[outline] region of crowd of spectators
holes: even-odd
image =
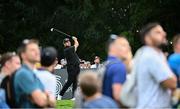
[[[143,46],[138,49],[133,57],[130,44],[124,35],[111,35],[108,41],[108,50],[107,54],[108,56],[105,62],[101,62],[101,58],[95,55],[93,63],[84,60],[80,60],[80,69],[88,69],[84,72],[81,72],[77,79],[79,88],[76,92],[75,107],[82,108],[153,108],[180,108],[180,35],[175,35],[172,42],[174,53],[169,56],[162,49],[163,46],[167,45],[166,33],[163,28],[159,23],[149,23],[142,28],[140,32],[141,39]],[[40,49],[38,40],[32,39],[27,39],[22,41],[22,44],[18,47],[17,52],[7,52],[1,55],[0,60],[0,108],[55,108],[56,104],[56,83],[57,83],[55,75],[53,74],[56,69],[65,69],[67,63],[65,59],[61,59],[58,65],[58,53],[54,47],[47,47]]]
[[[80,60],[80,68],[83,69],[96,69],[102,66],[101,59],[99,56],[95,56],[94,61],[92,62],[81,59]],[[55,69],[65,69],[67,64],[66,59],[61,59],[59,63],[56,65]]]

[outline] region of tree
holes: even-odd
[[[105,47],[106,42],[110,34],[122,34],[126,35],[132,47],[134,52],[141,46],[139,38],[138,33],[143,25],[149,22],[156,21],[161,22],[168,34],[168,39],[171,40],[172,36],[177,33],[180,29],[180,20],[179,22],[180,14],[178,8],[180,1],[176,0],[32,0],[28,1],[22,0],[1,0],[0,3],[0,52],[2,53],[8,51],[15,51],[21,41],[25,38],[31,38],[33,37],[39,39],[41,43],[41,46],[54,46],[58,49],[60,57],[63,57],[63,48],[62,41],[64,36],[58,33],[50,32],[51,27],[57,28],[71,35],[77,36],[80,42],[80,46],[78,52],[81,58],[86,59],[92,59],[93,56],[98,55],[105,59],[106,56]]]

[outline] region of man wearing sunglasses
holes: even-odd
[[[80,71],[79,63],[80,64],[79,58],[76,52],[79,45],[79,43],[76,37],[72,37],[73,41],[74,41],[74,45],[72,46],[71,47],[71,43],[69,38],[65,38],[63,42],[65,48],[64,50],[64,54],[67,61],[67,65],[68,79],[67,83],[66,83],[60,93],[60,96],[59,94],[57,99],[60,100],[61,100],[62,97],[66,91],[71,85],[72,83],[73,85],[73,96],[74,94],[75,89],[76,91],[77,85],[77,78]],[[74,100],[74,96],[73,99],[71,100]]]
[[[124,50],[124,47],[121,46],[122,41],[126,40],[125,39],[124,37],[120,37],[116,35],[111,35],[108,41],[108,55],[107,62],[109,62],[110,63],[106,66],[106,70],[104,76],[102,89],[102,93],[107,96],[112,98],[113,99],[120,105],[120,102],[119,97],[121,92],[122,86],[124,83],[126,79],[126,68],[123,62],[123,61],[127,55],[127,50]]]

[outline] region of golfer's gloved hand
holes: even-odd
[[[72,38],[73,40],[77,40],[77,39],[74,35]]]

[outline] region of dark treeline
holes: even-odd
[[[58,33],[50,32],[50,28],[53,27],[57,28],[67,33],[79,37],[80,45],[78,53],[82,59],[92,59],[93,56],[98,55],[104,58],[106,57],[105,48],[105,43],[111,33],[118,34],[124,34],[129,40],[133,50],[133,53],[140,45],[140,41],[138,35],[140,28],[146,23],[154,21],[159,22],[163,25],[167,32],[169,41],[173,38],[171,37],[180,31],[180,13],[179,9],[180,1],[178,0],[0,0],[0,53],[8,51],[14,51],[23,39],[28,38],[36,38],[40,40],[42,46],[55,46],[58,50],[61,58],[63,55],[63,49],[62,41],[64,36]]]

